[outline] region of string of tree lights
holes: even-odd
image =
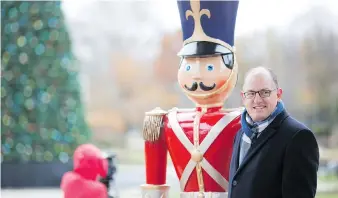
[[[2,118],[1,129],[1,155],[3,163],[26,163],[31,162],[48,163],[56,161],[66,163],[71,159],[74,149],[80,144],[89,140],[90,131],[84,119],[84,110],[81,98],[80,88],[77,77],[78,73],[71,50],[71,44],[60,5],[60,2],[54,1],[45,2],[41,1],[3,1],[1,5],[1,33],[2,41],[1,54],[2,58],[1,99],[1,114]]]

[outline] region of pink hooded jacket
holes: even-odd
[[[103,158],[101,152],[98,148],[91,144],[83,144],[76,149],[74,153],[74,170],[68,172],[63,175],[61,183],[61,188],[64,193],[64,198],[107,198],[107,188],[102,183],[97,180],[98,176],[102,177],[106,177],[108,170],[108,164],[107,160]]]

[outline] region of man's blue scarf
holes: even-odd
[[[277,116],[284,110],[284,105],[282,101],[279,101],[275,109],[270,115],[270,116],[265,119],[265,120],[257,122],[253,122],[250,116],[248,115],[247,110],[244,110],[241,117],[241,123],[242,129],[246,135],[248,137],[251,139],[255,136],[256,136],[270,124],[275,118]]]

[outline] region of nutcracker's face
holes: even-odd
[[[190,98],[196,103],[200,105],[206,105],[211,104],[222,103],[229,93],[232,90],[237,79],[237,65],[233,63],[233,59],[229,61],[225,61],[224,56],[216,55],[217,56],[201,57],[186,57],[182,60],[178,74],[178,80],[181,87],[188,96]]]

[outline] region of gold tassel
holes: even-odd
[[[162,109],[158,107],[144,114],[147,116],[145,116],[143,128],[143,136],[144,140],[149,141],[153,141],[151,142],[158,140],[160,135],[163,120],[163,116],[167,114],[167,111],[162,110]]]

